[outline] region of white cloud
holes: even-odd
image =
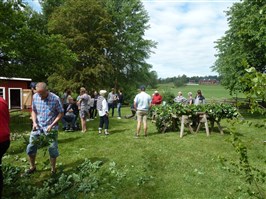
[[[235,1],[192,1],[182,1],[178,0],[174,1],[164,1],[160,0],[148,1],[142,1],[150,17],[150,29],[146,31],[146,38],[156,41],[158,44],[157,49],[154,49],[155,54],[152,54],[148,62],[153,65],[153,70],[157,71],[159,78],[171,77],[181,75],[193,76],[216,75],[210,68],[215,63],[215,56],[214,41],[222,37],[224,33],[228,28],[227,21],[224,11],[228,9]]]

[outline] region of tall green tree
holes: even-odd
[[[228,17],[229,28],[223,37],[216,42],[217,55],[217,59],[213,68],[214,70],[218,72],[222,79],[222,84],[232,92],[240,91],[242,92],[246,92],[253,88],[247,83],[243,83],[240,79],[247,74],[247,69],[252,66],[257,72],[264,74],[266,70],[266,0],[244,0],[238,3],[234,3],[232,7],[226,13]]]
[[[132,0],[128,1],[122,0],[67,0],[60,6],[54,10],[49,19],[48,28],[50,33],[59,34],[63,35],[67,44],[71,50],[77,54],[79,59],[70,72],[60,71],[50,77],[50,81],[55,85],[69,84],[75,87],[84,85],[91,88],[110,87],[125,87],[128,85],[134,85],[150,78],[149,74],[151,66],[145,61],[149,56],[151,49],[155,43],[149,40],[144,40],[144,33],[147,28],[148,16],[142,4],[139,0]]]
[[[154,71],[149,72],[148,75],[149,73],[149,78],[148,85],[152,88],[157,88],[158,84],[158,76],[157,72],[153,70]]]
[[[45,23],[41,14],[34,11],[19,1],[13,1],[9,0],[7,1],[0,1],[0,62],[1,70],[0,72],[1,76],[18,77],[27,77],[31,78],[35,81],[46,81],[49,76],[62,67],[70,67],[75,59],[75,55],[70,51],[64,43],[61,36],[57,35],[46,35],[44,28]]]
[[[178,76],[174,82],[174,84],[176,87],[180,87],[185,85],[188,81],[188,80],[187,76],[183,74],[182,76]]]
[[[53,12],[49,20],[48,27],[50,33],[63,35],[65,39],[65,42],[71,50],[77,54],[78,60],[70,70],[60,70],[48,79],[54,85],[70,85],[74,89],[83,86],[92,88],[96,88],[107,84],[107,76],[112,73],[113,67],[108,58],[107,54],[107,50],[113,38],[113,36],[108,29],[111,23],[108,14],[98,1],[94,0],[69,0]]]
[[[103,0],[104,7],[106,8],[111,18],[112,23],[110,27],[110,30],[114,36],[114,41],[113,39],[112,44],[108,49],[108,56],[115,70],[114,75],[117,82],[118,86],[124,85],[131,86],[136,86],[133,84],[149,84],[153,81],[153,86],[155,86],[154,78],[157,78],[157,74],[151,71],[150,70],[152,66],[148,64],[145,60],[150,57],[151,49],[157,46],[155,42],[144,38],[145,31],[149,28],[148,22],[149,18],[148,14],[140,0]]]

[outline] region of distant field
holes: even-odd
[[[182,92],[184,97],[187,97],[187,93],[190,92],[192,92],[194,97],[196,95],[196,91],[200,89],[202,92],[204,96],[208,101],[211,100],[215,100],[220,99],[218,100],[225,99],[229,99],[237,96],[235,95],[231,96],[228,89],[227,91],[223,86],[219,85],[190,85],[176,88],[172,83],[170,84],[159,84],[157,90],[163,95],[166,91],[170,91],[171,92],[175,95],[180,91]],[[155,91],[155,89],[154,89],[147,90],[148,93],[151,94]],[[238,94],[237,97],[242,98],[245,96],[242,94]]]

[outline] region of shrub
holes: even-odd
[[[191,120],[196,121],[198,116],[197,113],[200,112],[204,112],[208,114],[208,120],[212,123],[210,124],[214,124],[214,122],[219,122],[223,119],[231,119],[235,118],[239,116],[237,109],[233,106],[229,104],[218,104],[196,105],[185,105],[178,103],[173,103],[175,104],[170,104],[163,106],[164,105],[152,107],[152,111],[156,112],[156,125],[158,132],[165,132],[170,130],[176,130],[177,126],[180,122],[179,118],[183,115],[187,115]]]

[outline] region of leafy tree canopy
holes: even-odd
[[[60,35],[46,35],[44,27],[45,23],[41,14],[39,14],[28,7],[19,1],[13,1],[9,0],[7,1],[0,1],[0,56],[1,76],[16,77],[29,77],[36,81],[44,81],[53,73],[60,68],[65,67],[69,67],[75,59],[75,55],[70,51],[64,43]]]
[[[132,0],[128,1],[124,0],[65,0],[63,4],[54,9],[48,20],[48,27],[49,33],[63,35],[65,42],[72,51],[78,56],[78,60],[70,70],[59,70],[48,79],[58,89],[63,90],[57,85],[68,85],[73,88],[77,88],[84,85],[91,89],[103,87],[119,87],[128,85],[132,86],[142,82],[148,82],[151,78],[155,78],[155,75],[150,75],[150,71],[151,66],[144,61],[149,57],[151,47],[155,47],[155,42],[144,39],[144,34],[148,21],[148,16],[140,0]]]
[[[243,76],[247,75],[248,68],[252,67],[264,77],[266,69],[266,0],[243,0],[242,2],[236,3],[226,12],[228,17],[229,29],[222,38],[217,41],[216,49],[218,50],[217,59],[213,68],[216,71],[222,76],[222,84],[232,92],[240,91],[243,92],[249,92],[253,87],[247,82],[241,80]],[[263,92],[265,92],[265,86]]]

